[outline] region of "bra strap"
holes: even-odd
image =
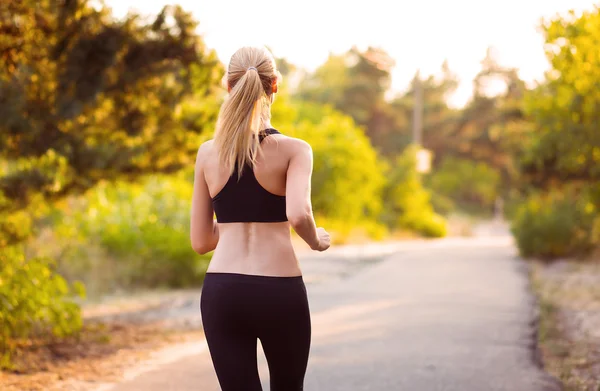
[[[280,132],[275,129],[271,128],[269,128],[267,129],[261,130],[259,133],[259,142],[263,143],[262,142],[263,140],[270,135],[275,134],[280,134]]]

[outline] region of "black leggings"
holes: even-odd
[[[302,277],[273,277],[226,273],[207,273],[201,295],[201,308],[204,331],[213,363],[222,391],[262,391],[257,364],[257,340],[260,339],[269,367],[271,391],[293,391],[302,390],[310,348],[311,334],[311,323],[306,290]]]

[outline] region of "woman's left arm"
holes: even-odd
[[[215,249],[218,243],[219,235],[217,222],[213,219],[214,213],[212,202],[204,174],[204,160],[206,156],[207,142],[200,146],[196,159],[194,177],[194,182],[190,220],[190,234],[191,244],[194,251],[200,254],[205,254]]]

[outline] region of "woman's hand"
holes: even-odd
[[[313,250],[319,251],[321,252],[327,250],[330,246],[330,235],[324,228],[320,227],[318,228],[317,229],[317,235],[319,239],[318,244]]]

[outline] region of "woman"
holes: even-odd
[[[226,77],[229,95],[221,107],[214,139],[201,145],[197,155],[191,215],[191,240],[193,249],[200,254],[215,250],[206,275],[202,292],[201,309],[205,334],[216,373],[223,391],[249,391],[262,390],[257,365],[257,342],[259,338],[269,366],[271,391],[302,391],[310,347],[311,325],[306,291],[298,261],[291,242],[290,225],[313,250],[324,251],[330,246],[329,233],[315,226],[310,199],[312,164],[312,149],[306,142],[280,134],[270,123],[270,108],[280,80],[272,55],[264,48],[243,47],[232,56]]]

